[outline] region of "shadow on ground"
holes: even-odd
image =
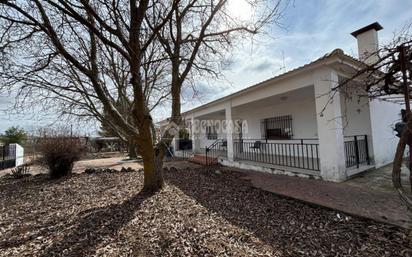
[[[287,255],[300,255],[304,254],[315,255],[351,255],[358,251],[363,256],[385,256],[389,253],[412,252],[410,241],[405,235],[406,231],[400,228],[378,223],[368,220],[346,216],[341,213],[289,199],[283,198],[252,187],[249,182],[241,178],[245,175],[227,170],[220,175],[212,172],[197,171],[201,174],[194,175],[194,170],[182,170],[178,175],[172,174],[166,174],[167,181],[181,189],[184,193],[193,198],[211,211],[223,217],[234,225],[248,230],[264,242]]]
[[[142,187],[143,173],[78,174],[70,179],[63,179],[57,182],[41,181],[10,183],[1,186],[0,209],[4,210],[0,217],[0,236],[0,256],[80,256],[102,255],[111,256],[127,256],[133,253],[138,256],[190,256],[184,249],[191,249],[192,256],[240,255],[245,248],[248,256],[266,251],[282,253],[283,256],[410,256],[412,252],[405,230],[374,222],[345,216],[334,211],[312,206],[293,200],[280,197],[251,186],[250,182],[241,178],[244,174],[224,170],[222,175],[188,167],[175,171],[165,173],[166,187],[162,192],[153,196],[136,192]]]
[[[140,206],[144,200],[151,196],[150,194],[141,192],[121,203],[109,205],[102,208],[95,208],[79,213],[79,218],[75,220],[70,224],[65,224],[65,229],[69,229],[71,231],[66,233],[63,239],[53,243],[52,245],[47,248],[41,256],[47,257],[50,256],[89,256],[95,253],[97,245],[102,242],[107,238],[115,238],[118,231],[132,219],[133,219],[135,212],[139,210]]]
[[[10,180],[0,186],[1,197],[11,202],[18,203],[20,212],[13,217],[16,226],[11,230],[6,232],[9,237],[4,237],[0,242],[0,249],[4,250],[21,247],[39,240],[45,240],[48,236],[53,235],[60,234],[63,239],[44,242],[42,248],[36,256],[89,256],[94,254],[98,245],[108,238],[115,238],[118,231],[133,218],[135,213],[139,210],[140,206],[144,200],[152,195],[141,192],[130,197],[121,203],[105,205],[104,207],[91,208],[78,213],[74,219],[68,213],[66,216],[67,209],[61,209],[61,201],[70,201],[64,197],[64,194],[78,194],[70,190],[67,185],[72,185],[73,177],[82,176],[74,173],[73,175],[55,180],[48,179],[48,175],[41,175],[25,180]],[[46,201],[48,205],[55,205],[53,211],[54,217],[48,218],[39,216],[41,206],[37,207],[33,207],[33,213],[26,211],[27,206],[21,205],[21,200],[29,206],[30,202],[24,200],[29,195],[33,196],[33,199],[40,200],[44,196],[40,196],[46,189],[56,198],[50,198]],[[63,187],[67,187],[66,191],[61,192],[54,189]],[[50,211],[49,206],[43,206],[45,210],[45,216]],[[94,177],[84,175],[80,180]],[[103,190],[108,190],[103,186]],[[75,204],[71,207],[76,208]],[[0,226],[5,225],[0,223]]]

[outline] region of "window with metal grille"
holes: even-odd
[[[283,115],[285,116],[280,116],[271,118],[263,119],[261,122],[261,131],[262,139],[269,139],[273,140],[280,139],[291,139],[293,135],[292,132],[292,116],[290,115]]]
[[[207,139],[212,140],[218,139],[217,138],[217,132],[215,127],[213,126],[207,126],[206,129]]]

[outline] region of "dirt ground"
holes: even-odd
[[[178,172],[165,172],[166,185],[162,191],[153,195],[140,193],[144,176],[139,172],[122,173],[78,174],[55,181],[49,180],[43,175],[17,180],[0,180],[0,256],[412,256],[412,247],[407,230],[347,215],[278,196],[253,187],[249,182],[240,178],[243,174],[232,171],[215,172],[197,168],[181,161]],[[103,165],[102,161],[78,163],[78,168],[90,165]]]
[[[90,168],[110,168],[119,170],[123,167],[130,167],[136,169],[142,168],[142,163],[134,161],[121,161],[127,158],[126,154],[125,156],[117,157],[106,158],[96,159],[81,160],[75,163],[73,170],[74,173],[82,173],[85,169]],[[30,174],[34,175],[47,173],[46,168],[39,165],[32,165],[30,168]],[[6,174],[11,172],[12,169],[0,170],[0,177]]]
[[[143,168],[143,163],[139,161],[128,161],[126,155],[122,156],[106,158],[94,159],[81,160],[75,163],[73,170],[73,173],[83,173],[86,169],[91,168],[107,168],[119,170],[124,167],[127,168],[129,167],[136,170]],[[171,161],[164,162],[164,166],[167,167],[173,166],[177,168],[200,168],[200,166],[196,164],[187,162],[177,161],[179,162]],[[31,165],[30,168],[30,175],[42,174],[46,174],[48,170],[44,167],[39,165]],[[0,177],[1,177],[8,173],[11,173],[12,169],[11,167],[10,169],[0,170]]]

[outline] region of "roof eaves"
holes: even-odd
[[[317,64],[319,64],[323,61],[328,60],[335,62],[334,60],[331,60],[331,58],[335,57],[339,59],[346,59],[346,61],[351,62],[351,65],[365,67],[363,66],[367,65],[358,59],[344,53],[344,50],[338,48],[311,62],[304,65],[300,66],[285,73],[281,74],[260,82],[251,86],[231,94],[215,100],[192,109],[182,113],[182,115],[187,115],[193,112],[209,107],[209,106],[248,92],[248,91],[253,90],[263,85],[268,82],[283,79],[294,74],[295,73],[300,72],[307,68],[311,66],[313,67]],[[165,122],[169,119],[165,119],[157,123]]]
[[[306,69],[311,68],[315,68],[316,64],[320,64],[324,61],[329,59],[333,57],[341,57],[346,58],[357,63],[361,63],[360,61],[350,56],[345,54],[342,49],[336,49],[329,53],[328,53],[321,57],[311,62],[298,67],[287,72],[273,77],[233,93],[215,100],[197,107],[182,113],[182,115],[186,115],[199,110],[206,108],[210,106],[218,103],[232,98],[236,96],[239,96],[252,90],[259,88],[269,82],[278,81],[284,79],[297,73],[302,72]]]

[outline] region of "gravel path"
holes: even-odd
[[[41,176],[20,180],[0,180],[0,256],[300,256],[412,256],[412,246],[405,230],[371,221],[364,220],[277,196],[252,187],[235,172],[217,174],[187,169],[165,174],[167,183],[163,191],[151,196],[139,193],[142,186],[143,175],[137,172],[129,173],[78,174],[58,181],[50,181]]]

